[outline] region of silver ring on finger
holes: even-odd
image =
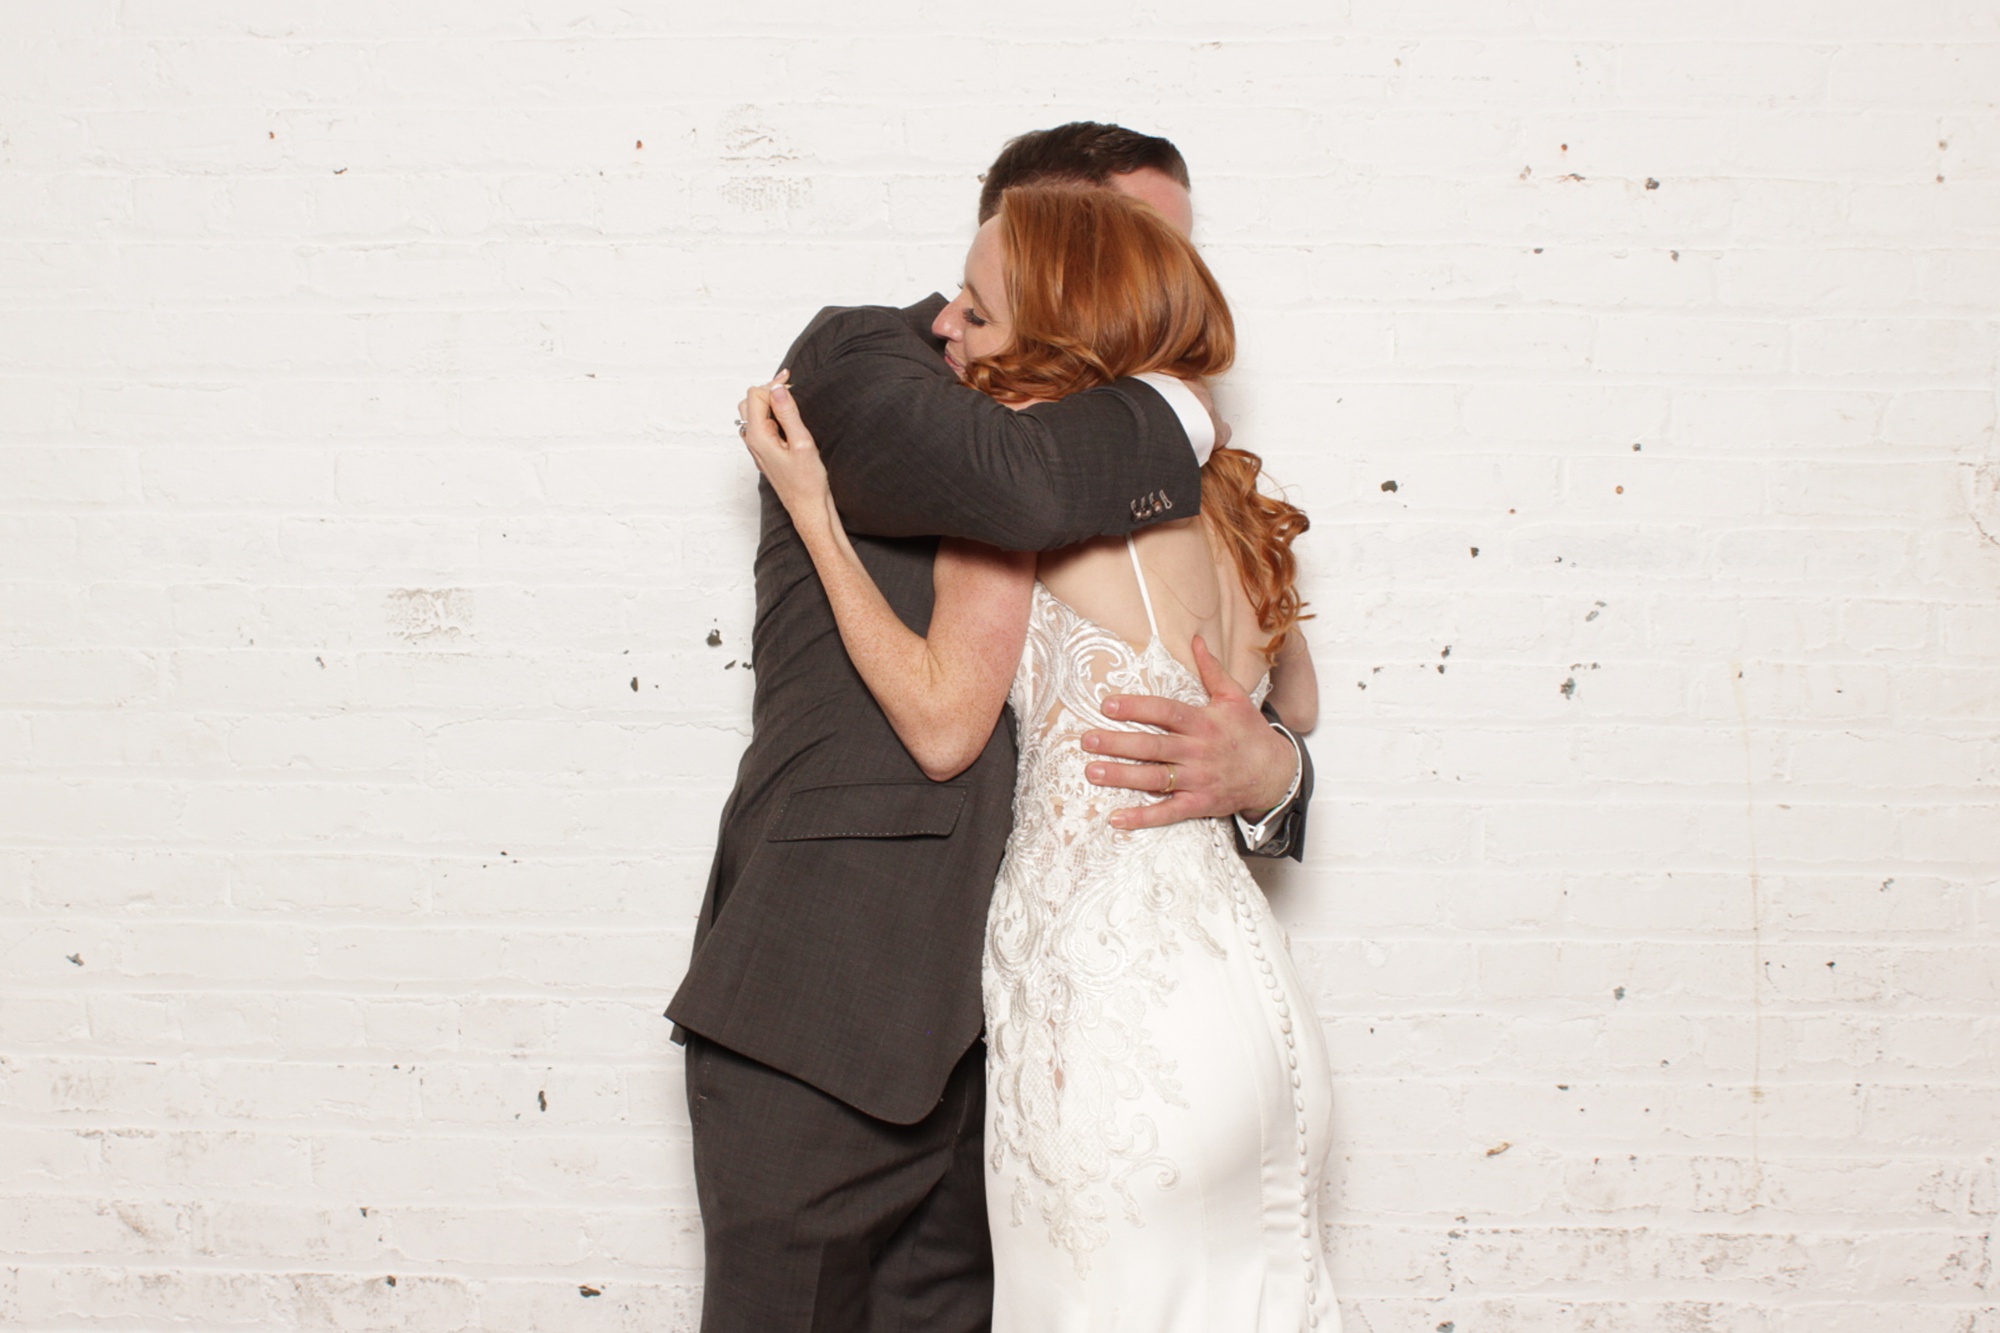
[[[745,419],[737,418],[734,423],[739,437],[747,437],[747,427],[749,423]]]

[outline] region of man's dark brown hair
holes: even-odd
[[[1084,121],[1027,133],[1010,140],[984,175],[978,217],[982,224],[998,211],[1002,193],[1012,186],[1037,183],[1069,182],[1103,186],[1114,176],[1150,168],[1191,189],[1189,173],[1181,153],[1169,140],[1113,125]]]

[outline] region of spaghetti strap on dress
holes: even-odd
[[[1147,619],[1151,641],[1160,640],[1159,630],[1143,567],[1141,563],[1134,538],[1128,534],[1124,540],[1134,570],[1135,576]]]

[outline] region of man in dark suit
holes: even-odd
[[[812,561],[768,484],[760,484],[753,734],[727,805],[689,971],[667,1011],[687,1040],[687,1085],[707,1254],[703,1333],[984,1329],[990,1320],[991,1278],[983,1191],[980,957],[987,906],[1011,821],[1015,752],[1012,718],[1002,720],[976,763],[950,782],[929,782],[905,751],[847,657]],[[903,310],[875,307],[822,311],[787,354],[799,409],[811,424],[856,549],[898,616],[921,634],[929,623],[937,535],[961,536],[1016,550],[1045,550],[1195,512],[1214,423],[1187,386],[1168,379],[1128,380],[1017,413],[957,382],[929,329],[943,296]],[[1219,690],[1206,710],[1134,698],[1123,715],[1170,726],[1168,736],[1108,734],[1101,753],[1148,762],[1105,766],[1105,784],[1174,790],[1147,821],[1253,812],[1264,820],[1241,825],[1262,854],[1298,854],[1310,768],[1295,738],[1265,723],[1238,690]],[[1026,136],[1010,144],[986,179],[992,202],[1006,185],[1056,177],[1128,189],[1187,225],[1187,170],[1169,142],[1088,123]]]

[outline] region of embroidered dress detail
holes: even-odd
[[[1127,833],[1106,822],[1112,810],[1156,799],[1150,794],[1088,783],[1083,731],[1130,729],[1100,711],[1109,694],[1158,694],[1198,706],[1208,703],[1198,677],[1164,647],[1136,544],[1127,541],[1151,635],[1138,648],[1035,585],[1024,653],[1009,697],[1021,732],[1014,826],[990,911],[983,978],[988,1030],[988,1199],[996,1261],[995,1333],[1065,1333],[1111,1327],[1156,1330],[1332,1330],[1339,1324],[1318,1242],[1318,1192],[1330,1139],[1330,1081],[1321,1039],[1262,894],[1239,858],[1230,825],[1211,818]],[[1251,696],[1260,703],[1270,686],[1267,674]]]

